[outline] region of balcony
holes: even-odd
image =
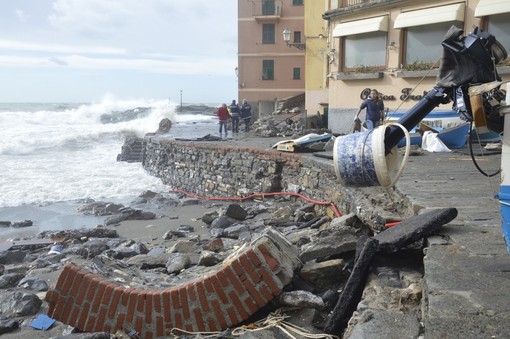
[[[341,2],[339,2],[340,6],[341,7],[348,7],[361,4],[375,2],[379,2],[376,0],[341,0]]]
[[[278,21],[282,14],[282,1],[255,0],[253,3],[253,15],[254,19],[258,22],[271,22]]]

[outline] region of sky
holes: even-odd
[[[15,0],[0,0],[0,102],[98,102],[106,96],[122,99],[141,99],[150,100],[169,99],[177,103],[181,100],[186,103],[213,103],[227,101],[237,97],[237,81],[235,70],[237,63],[237,0]]]

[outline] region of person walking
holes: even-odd
[[[236,102],[236,100],[232,100],[232,102],[230,106],[230,113],[232,121],[232,132],[237,134],[239,131],[239,130],[240,109]]]
[[[248,132],[251,118],[251,106],[247,101],[246,99],[243,99],[242,105],[240,109],[240,114],[242,119],[243,119],[245,126],[245,132]]]
[[[218,117],[219,121],[219,133],[221,137],[223,129],[225,130],[225,137],[229,136],[228,135],[227,123],[231,116],[229,113],[228,109],[226,104],[225,103],[220,107],[218,108],[216,113]]]
[[[360,113],[363,109],[366,109],[366,125],[369,131],[379,126],[384,120],[384,105],[383,100],[379,97],[379,93],[376,89],[372,89],[368,98],[364,100],[354,118],[355,123],[359,121],[358,117]]]

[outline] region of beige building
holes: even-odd
[[[279,104],[292,97],[304,95],[305,89],[305,77],[304,4],[304,0],[238,0],[238,96],[239,100],[245,99],[252,105],[255,116],[269,114],[276,110]],[[286,44],[284,40],[283,30],[286,30],[289,40]]]
[[[441,42],[449,28],[453,25],[463,29],[467,35],[475,25],[494,34],[500,43],[510,52],[510,0],[425,1],[419,0],[331,0],[331,9],[325,12],[323,18],[329,22],[329,53],[334,56],[331,61],[329,73],[329,126],[335,133],[348,133],[352,128],[354,115],[365,96],[373,87],[382,93],[385,104],[390,112],[407,110],[413,106],[422,98],[423,94],[434,87],[438,73],[439,60],[442,53]],[[498,71],[503,80],[510,80],[510,73],[507,61],[498,65]],[[437,108],[443,110],[450,110],[452,105],[448,104]]]

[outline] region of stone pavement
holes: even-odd
[[[425,338],[510,338],[510,256],[507,250],[502,236],[499,203],[496,195],[499,191],[499,175],[489,178],[480,174],[471,160],[467,149],[462,149],[452,153],[425,153],[421,156],[411,157],[408,164],[396,186],[401,193],[407,195],[417,209],[421,208],[456,207],[459,213],[456,219],[442,229],[441,233],[428,239],[428,246],[424,260],[424,278],[425,282],[423,310],[425,334]],[[476,157],[481,168],[489,174],[500,168],[500,155]]]

